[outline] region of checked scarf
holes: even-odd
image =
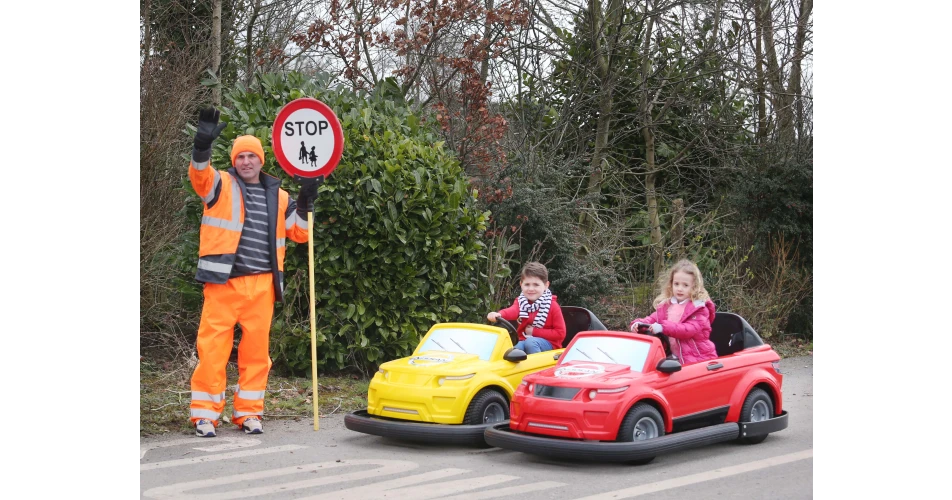
[[[532,326],[536,328],[543,328],[545,324],[551,306],[552,294],[550,290],[546,289],[540,297],[534,302],[530,304],[523,294],[518,295],[519,313],[519,320],[521,321],[528,317],[529,313],[539,311],[535,317]]]

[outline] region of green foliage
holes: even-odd
[[[728,199],[738,214],[738,221],[746,230],[752,240],[763,242],[782,240],[789,245],[791,256],[797,267],[806,275],[815,275],[816,269],[816,148],[812,139],[805,139],[793,150],[764,147],[751,160],[751,166],[730,179],[732,196]],[[816,291],[812,287],[810,293],[802,297],[795,308],[791,311],[787,330],[811,336],[816,330]],[[769,269],[776,259],[776,252],[770,253],[770,245],[761,245],[761,251],[754,256],[758,261],[766,261]]]
[[[571,205],[552,185],[564,176],[563,172],[558,172],[554,166],[541,166],[538,173],[532,172],[514,160],[501,175],[510,175],[517,181],[513,185],[513,197],[489,204],[494,220],[498,226],[519,226],[519,242],[521,248],[515,256],[512,273],[517,278],[512,281],[514,286],[503,306],[508,306],[519,292],[518,274],[524,264],[531,260],[538,260],[546,264],[549,271],[550,287],[562,305],[580,306],[592,309],[598,315],[600,297],[614,292],[618,278],[613,267],[605,264],[612,259],[606,252],[591,248],[579,249],[585,242],[581,240],[573,219],[576,215]]]
[[[295,197],[298,187],[275,161],[269,138],[274,119],[281,106],[299,97],[313,97],[327,104],[341,120],[345,144],[340,164],[320,188],[313,219],[314,266],[318,368],[372,370],[380,362],[408,355],[433,323],[444,321],[482,321],[487,288],[479,275],[486,258],[481,238],[489,214],[476,209],[475,195],[466,182],[458,162],[435,133],[393,94],[366,95],[327,87],[325,79],[292,73],[285,75],[261,74],[254,89],[237,88],[224,95],[229,104],[222,109],[222,120],[229,123],[213,147],[212,165],[228,165],[230,143],[239,134],[253,134],[263,141],[266,161],[262,171],[283,180],[281,186]],[[310,371],[310,344],[308,246],[289,241],[285,265],[285,302],[278,305],[272,332],[274,366],[298,373]],[[194,195],[190,199],[200,212],[200,204]]]
[[[804,160],[762,158],[755,161],[755,166],[744,170],[731,178],[730,201],[738,215],[739,222],[748,227],[756,240],[765,241],[782,236],[788,241],[795,244],[801,265],[812,268],[812,224],[813,220],[812,203],[813,198],[812,159]]]

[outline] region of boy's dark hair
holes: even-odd
[[[524,279],[530,277],[535,277],[544,282],[548,282],[548,272],[546,266],[538,262],[530,262],[525,265],[521,272],[521,278]]]

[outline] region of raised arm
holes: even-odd
[[[192,156],[188,171],[189,179],[193,188],[206,206],[210,207],[214,205],[218,198],[221,186],[221,180],[220,173],[214,168],[209,168],[210,164],[211,148],[213,142],[228,124],[224,122],[219,123],[220,112],[213,107],[200,110],[196,134],[194,138]]]

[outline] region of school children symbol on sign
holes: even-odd
[[[272,143],[275,156],[279,164],[289,175],[310,178],[321,176],[327,177],[336,167],[339,162],[343,148],[343,137],[341,125],[335,113],[324,103],[312,98],[299,98],[287,104],[278,112],[272,131]]]

